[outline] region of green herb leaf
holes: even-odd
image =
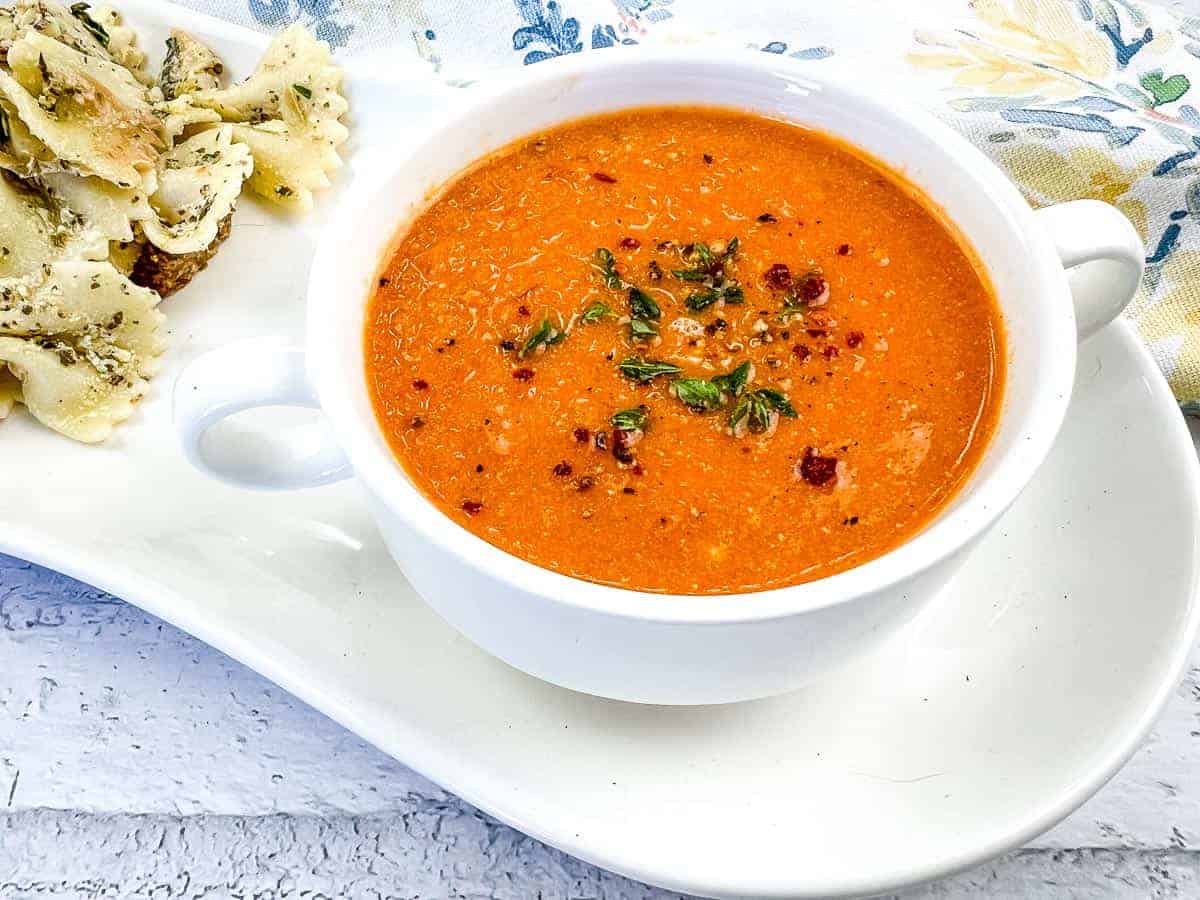
[[[645,292],[636,287],[630,286],[628,294],[631,310],[635,319],[657,320],[661,318],[661,310],[653,298]]]
[[[687,298],[685,302],[687,308],[693,311],[701,311],[714,304],[719,300],[723,300],[728,304],[740,304],[744,302],[744,292],[741,286],[735,282],[731,282],[722,286],[699,292],[694,293]]]
[[[749,376],[751,365],[747,360],[728,373],[716,376],[712,379],[712,383],[721,391],[733,398],[739,397],[745,389]]]
[[[691,245],[689,256],[697,261],[698,266],[706,268],[712,265],[715,259],[714,255],[708,245],[702,242],[697,242]]]
[[[705,282],[720,288],[726,279],[725,263],[732,261],[741,244],[737,237],[731,237],[727,243],[724,251],[716,255],[707,244],[700,242],[694,243],[685,248],[683,255],[685,261],[691,264],[692,268],[672,270],[673,276],[683,281],[696,282]]]
[[[312,92],[310,88],[301,84],[293,84],[292,88],[294,92],[305,99],[310,100],[312,99]]]
[[[85,2],[76,2],[69,7],[70,12],[102,46],[108,47],[110,38],[105,28],[89,15],[90,5]]]
[[[682,369],[677,365],[659,360],[646,359],[638,356],[632,356],[624,359],[618,365],[619,372],[626,377],[643,384],[648,383],[656,377],[664,375],[676,375],[681,373]]]
[[[698,411],[707,411],[719,408],[722,404],[721,389],[711,381],[697,378],[679,378],[672,383],[676,396],[687,406]]]
[[[544,319],[538,329],[532,333],[523,346],[518,354],[518,358],[523,359],[536,350],[540,346],[548,347],[561,342],[566,336],[566,332],[556,330],[548,319]]]
[[[786,396],[777,390],[770,388],[762,388],[753,392],[781,415],[788,418],[799,418],[797,413]]]
[[[797,413],[784,395],[774,389],[764,388],[744,394],[731,411],[728,422],[730,428],[736,430],[744,422],[751,433],[762,433],[770,427],[771,413],[775,412],[787,418],[798,418]]]
[[[616,269],[616,262],[612,253],[609,249],[601,247],[596,249],[594,253],[594,266],[600,274],[603,281],[608,288],[619,291],[625,284]]]
[[[619,411],[611,416],[610,423],[613,428],[632,431],[644,431],[648,425],[649,415],[648,410],[644,407],[636,407]]]
[[[658,331],[653,324],[642,319],[635,319],[630,320],[630,335],[633,340],[638,341],[647,340],[658,335]]]
[[[588,307],[581,316],[581,322],[588,324],[592,324],[597,322],[608,316],[612,315],[612,309],[603,303],[597,302]]]

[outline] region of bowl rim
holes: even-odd
[[[1048,454],[1065,417],[1074,378],[1076,351],[1075,316],[1065,271],[1051,241],[1016,187],[988,157],[947,124],[901,97],[873,87],[825,78],[811,67],[772,54],[728,53],[716,57],[704,48],[667,48],[562,57],[500,78],[437,113],[422,138],[389,160],[381,174],[357,179],[344,196],[317,245],[309,280],[307,315],[307,367],[317,395],[359,478],[384,508],[418,534],[473,571],[554,605],[579,608],[598,614],[662,624],[721,625],[750,623],[793,616],[848,603],[911,580],[970,546],[1014,502]],[[374,417],[367,423],[351,409],[354,390],[344,357],[325,339],[336,318],[336,304],[345,302],[345,281],[337,279],[337,245],[355,231],[360,212],[377,197],[379,185],[399,178],[418,152],[450,142],[457,127],[499,104],[516,103],[526,94],[620,71],[625,75],[664,67],[740,75],[776,82],[791,90],[828,92],[858,112],[887,118],[899,127],[936,141],[977,190],[979,199],[997,209],[1006,228],[1018,231],[1031,253],[1024,263],[1041,292],[1060,295],[1061,307],[1043,315],[1048,338],[1039,341],[1048,374],[1029,401],[1025,419],[1034,426],[1000,458],[991,474],[963,488],[962,500],[896,548],[846,571],[805,583],[760,591],[717,594],[669,594],[599,584],[549,570],[510,554],[471,533],[441,511],[412,484],[384,441]],[[633,96],[615,98],[611,110],[645,108]],[[554,121],[566,123],[580,116],[565,105]],[[698,104],[738,109],[738,103],[696,100]],[[351,368],[363,369],[361,339]],[[392,227],[397,232],[405,221],[399,218]]]

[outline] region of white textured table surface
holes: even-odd
[[[0,898],[49,897],[335,897],[664,898],[672,895],[597,870],[499,825],[379,752],[241,665],[140,610],[58,575],[0,555]],[[1122,773],[1070,819],[1017,854],[906,896],[1200,897],[1200,656],[1197,652],[1184,682],[1152,736]]]

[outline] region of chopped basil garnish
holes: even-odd
[[[727,374],[715,376],[711,382],[721,391],[728,394],[733,398],[739,397],[743,392],[747,384],[751,366],[750,361],[745,361]]]
[[[719,254],[713,252],[707,244],[699,242],[686,246],[683,251],[684,260],[691,264],[691,268],[672,270],[672,274],[680,280],[698,282],[703,281],[718,285],[725,279],[725,263],[732,261],[741,243],[737,237],[732,237],[727,243],[724,251]]]
[[[293,84],[292,88],[295,93],[304,98],[309,100],[312,99],[312,92],[310,88],[301,84]]]
[[[679,378],[672,383],[676,395],[680,401],[690,408],[700,411],[707,411],[719,408],[722,404],[721,389],[712,381],[696,378]]]
[[[518,358],[523,359],[536,350],[540,346],[548,347],[561,342],[566,336],[566,332],[555,329],[548,319],[544,319],[536,331],[528,338],[518,354]]]
[[[730,428],[736,430],[744,422],[752,433],[762,433],[770,427],[771,412],[775,412],[784,417],[797,418],[797,413],[788,400],[782,393],[770,388],[763,388],[743,394],[731,411],[728,422]]]
[[[660,308],[653,298],[639,288],[630,286],[628,294],[631,309],[634,319],[657,320],[661,318],[661,312]]]
[[[619,411],[611,416],[610,423],[613,428],[634,431],[644,431],[648,423],[648,410],[644,407],[637,407]]]
[[[588,307],[581,316],[581,323],[590,324],[600,321],[607,316],[612,315],[612,309],[603,303],[597,302]]]
[[[596,249],[594,253],[594,266],[600,274],[603,281],[608,288],[618,290],[623,287],[624,283],[617,271],[615,258],[609,249],[601,247]]]
[[[696,378],[681,378],[674,381],[672,386],[678,399],[691,409],[701,412],[714,410],[739,397],[745,389],[749,376],[751,365],[747,360],[729,373],[716,376],[708,380]]]
[[[658,335],[658,331],[652,323],[642,319],[635,318],[630,321],[630,338],[636,341],[648,340]]]
[[[691,294],[686,301],[687,308],[693,311],[700,311],[722,299],[726,304],[740,304],[744,302],[744,292],[741,286],[735,282],[727,282],[721,286]]]
[[[92,18],[88,12],[90,5],[85,2],[76,2],[69,7],[70,12],[102,46],[108,47],[110,38],[105,28]]]
[[[679,374],[682,370],[678,365],[659,360],[652,360],[634,356],[624,358],[617,366],[623,376],[644,384],[659,376]]]

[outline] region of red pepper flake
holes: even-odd
[[[578,427],[574,429],[573,434],[575,440],[580,443],[587,443],[590,439],[590,433],[588,429],[583,427]]]
[[[824,348],[823,354],[826,359],[833,359],[840,355],[837,346],[829,345]]]
[[[412,386],[415,390],[422,391],[428,389],[429,385],[426,380],[419,378],[412,381]]]
[[[603,183],[610,184],[616,183],[617,179],[609,174],[602,172],[594,172],[591,177],[595,180]]]
[[[632,447],[641,440],[643,434],[640,430],[634,429],[614,428],[612,435],[612,455],[620,462],[628,464],[634,461]]]
[[[829,290],[828,282],[820,274],[808,272],[800,282],[799,291],[801,298],[810,306],[814,307],[823,305],[828,300]]]
[[[379,287],[387,287],[390,283],[389,278],[385,277],[380,277],[378,280]]]
[[[714,159],[712,155],[708,153],[703,153],[702,158],[705,164],[711,165]]]
[[[863,342],[865,337],[862,331],[855,330],[849,332],[846,336],[846,342],[847,346],[853,349],[859,347]]]
[[[619,243],[620,248],[628,250],[637,250],[641,245],[639,240],[631,236],[626,236],[621,239]]]
[[[792,354],[799,358],[801,362],[807,361],[812,355],[811,349],[805,344],[797,344],[792,347]]]
[[[814,486],[821,487],[835,483],[837,478],[837,458],[821,456],[814,447],[808,446],[796,467],[798,473],[803,480]]]
[[[574,483],[577,490],[583,492],[591,489],[595,484],[595,478],[590,475],[583,475],[576,479]]]
[[[757,217],[758,222],[766,224],[773,224],[778,222],[777,217],[768,212],[764,212]]]
[[[469,500],[464,500],[461,505],[461,509],[469,515],[473,516],[479,513],[483,507],[483,503],[479,501]]]
[[[520,316],[526,317],[530,316],[530,311],[528,307],[523,304],[519,306],[517,311]]]
[[[500,349],[505,352],[511,352],[517,350],[517,345],[515,341],[507,339],[500,342]]]
[[[573,472],[573,467],[569,462],[564,460],[555,465],[553,469],[553,474],[558,477],[569,477]]]
[[[847,243],[842,243],[837,249],[838,255],[845,256],[850,255],[852,251],[851,245]]]
[[[805,331],[810,337],[817,338],[823,337],[827,335],[827,331],[823,328],[809,328]]]
[[[710,336],[715,335],[718,331],[722,331],[726,329],[728,324],[723,318],[718,317],[712,322],[705,326],[705,333]]]
[[[476,465],[475,470],[476,473],[481,473],[484,471],[484,467],[481,463]]]
[[[645,473],[643,467],[639,464],[635,464],[631,470],[634,475],[641,476]]]
[[[622,487],[622,493],[628,495],[633,495],[637,493],[635,488],[630,486]]]
[[[536,372],[530,368],[524,367],[512,371],[513,378],[519,381],[527,381],[533,378]]]
[[[425,424],[425,420],[419,416],[415,416],[417,417],[413,417],[410,423],[411,427],[415,429],[421,429]]]
[[[764,278],[770,288],[778,290],[786,290],[792,286],[792,276],[789,268],[786,264],[780,263],[774,263],[764,274]]]

